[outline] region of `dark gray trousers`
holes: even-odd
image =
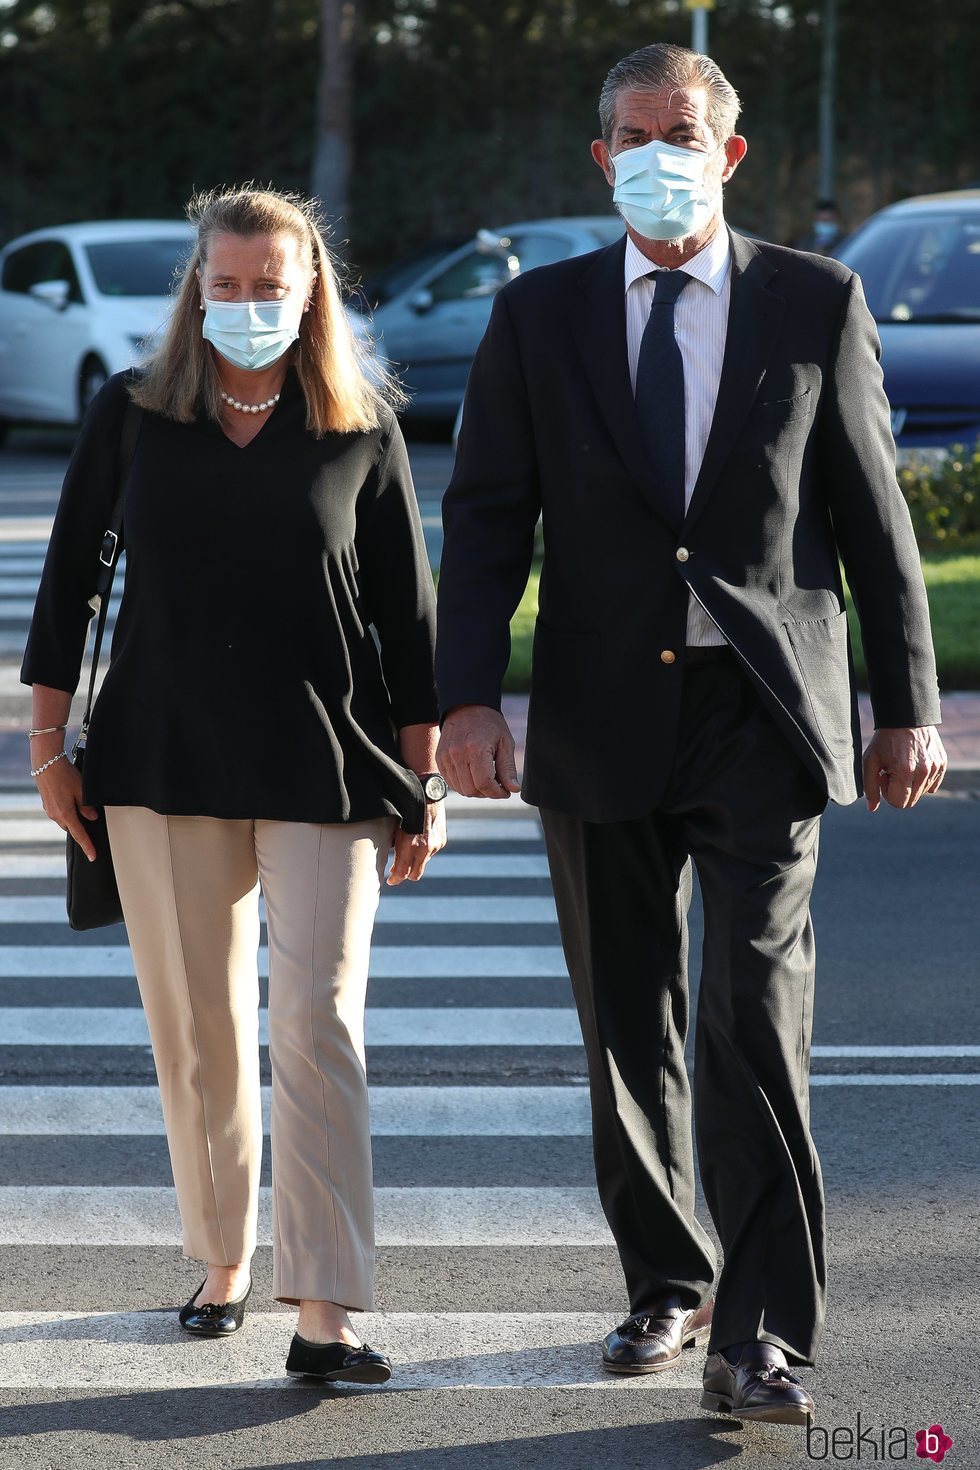
[[[604,1210],[619,1250],[634,1313],[669,1291],[693,1307],[709,1298],[717,1266],[713,1246],[696,1219],[691,1095],[684,1057],[689,1015],[686,920],[694,860],[702,893],[705,933],[695,1035],[694,1110],[701,1181],[724,1254],[709,1350],[754,1338],[782,1347],[791,1361],[812,1363],[823,1321],[826,1283],[824,1201],[819,1163],[809,1130],[808,1083],[815,953],[809,909],[824,795],[772,720],[733,655],[724,652],[718,660],[686,668],[677,754],[662,803],[646,817],[601,825],[541,810],[561,932],[588,1058],[597,1182]]]

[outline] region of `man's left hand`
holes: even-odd
[[[882,799],[895,808],[906,808],[914,805],[922,795],[935,793],[940,787],[947,768],[946,753],[936,727],[930,726],[913,728],[881,728],[876,730],[865,751],[863,765],[864,787],[869,812],[877,810]]]

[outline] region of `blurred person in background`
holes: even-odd
[[[799,250],[825,255],[832,254],[837,245],[844,239],[846,233],[841,225],[835,202],[831,199],[822,199],[817,201],[810,228],[792,243]]]
[[[179,1314],[183,1329],[198,1336],[227,1336],[241,1327],[252,1280],[263,1135],[259,1064],[259,884],[266,902],[269,943],[269,1040],[272,1071],[273,1296],[300,1308],[286,1370],[332,1381],[385,1382],[390,1360],[359,1341],[347,1313],[373,1309],[374,1243],[372,1170],[364,1048],[364,1009],[371,935],[389,851],[395,851],[388,883],[418,878],[445,840],[444,782],[435,771],[434,595],[406,450],[390,401],[363,373],[341,302],[334,267],[307,201],[246,187],[202,195],[188,207],[198,231],[165,342],[143,370],[110,377],[85,419],[67,474],[42,578],[21,677],[34,692],[32,760],[46,814],[93,854],[80,817],[103,809],[156,1065],[187,1255],[207,1262],[207,1279]],[[97,560],[116,491],[116,454],[128,401],[143,411],[125,502],[126,576],[107,677],[94,709],[82,780],[62,748],[82,658]]]

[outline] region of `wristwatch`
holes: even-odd
[[[448,785],[440,773],[428,773],[418,776],[427,802],[438,802],[445,799],[448,793]]]

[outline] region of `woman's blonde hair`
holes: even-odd
[[[188,204],[186,214],[197,230],[196,244],[184,268],[172,317],[161,345],[145,362],[142,374],[130,387],[130,395],[140,407],[181,422],[192,422],[202,408],[216,422],[222,411],[220,379],[210,347],[202,335],[198,270],[203,271],[213,236],[227,234],[245,237],[286,234],[295,239],[314,277],[309,308],[302,317],[293,357],[307,405],[306,427],[318,438],[326,433],[370,430],[379,426],[384,404],[399,409],[406,400],[400,387],[377,361],[367,371],[367,354],[353,332],[342,303],[337,271],[321,233],[313,203],[299,195],[245,185],[198,193]]]

